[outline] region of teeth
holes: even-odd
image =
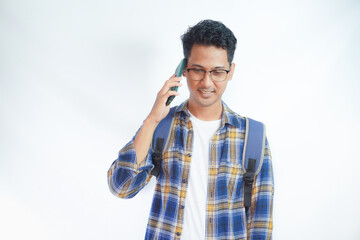
[[[213,91],[200,90],[201,92],[206,93],[211,93]]]

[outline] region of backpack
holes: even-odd
[[[260,172],[263,160],[265,145],[265,127],[262,123],[249,118],[245,118],[246,122],[246,127],[242,167],[245,171],[244,176],[244,205],[247,211],[251,205],[251,197],[254,180],[257,174]],[[152,159],[154,167],[150,173],[156,177],[160,174],[161,166],[162,156],[168,145],[169,137],[174,122],[174,118],[176,107],[172,107],[166,117],[160,122],[155,130],[152,141],[152,150],[153,152]]]

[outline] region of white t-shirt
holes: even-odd
[[[198,119],[191,114],[190,115],[190,120],[192,123],[194,134],[191,164],[190,168],[187,191],[185,202],[183,229],[181,239],[184,240],[198,240],[205,239],[206,202],[207,200],[208,168],[209,160],[210,142],[215,133],[219,129],[221,120],[209,121],[203,121]]]

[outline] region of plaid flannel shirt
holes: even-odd
[[[270,149],[266,139],[263,163],[262,167],[254,182],[252,196],[252,204],[247,213],[244,206],[243,175],[242,160],[245,135],[245,119],[232,111],[223,102],[223,111],[220,128],[213,137],[210,146],[210,154],[208,174],[208,189],[206,211],[206,239],[222,239],[226,240],[235,239],[271,239],[272,233],[272,210],[274,185]],[[176,108],[174,125],[170,136],[168,149],[164,152],[161,172],[158,176],[146,232],[145,239],[165,240],[170,239],[181,239],[183,220],[184,205],[189,175],[192,149],[193,135],[192,124],[190,120],[186,102]],[[149,182],[152,177],[149,173],[153,167],[152,160],[152,151],[150,147],[147,157],[138,167],[134,145],[135,134],[133,139],[119,151],[118,159],[114,161],[108,172],[108,183],[112,193],[121,198],[132,198]]]

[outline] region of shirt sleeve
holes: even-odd
[[[143,162],[137,165],[137,159],[134,144],[135,135],[132,140],[125,145],[119,152],[118,157],[112,164],[107,174],[107,178],[109,187],[111,192],[116,196],[122,198],[131,198],[135,196],[150,180],[152,176],[150,173],[154,166],[152,162],[152,149],[150,145],[148,153]]]
[[[272,215],[273,204],[274,188],[273,168],[272,167],[271,153],[267,139],[266,138],[263,163],[260,171],[256,178],[255,183],[252,194],[252,203],[249,212],[250,216],[248,220],[248,232],[249,236],[248,239],[253,240],[257,239],[257,240],[261,239],[268,240],[272,239],[273,220]]]

